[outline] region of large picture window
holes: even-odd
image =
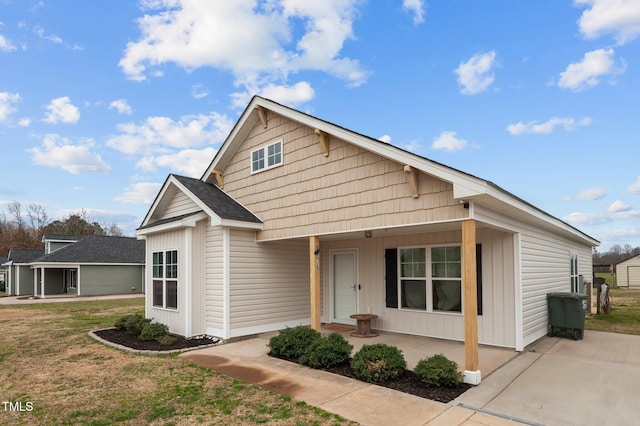
[[[152,269],[153,279],[153,306],[169,309],[177,309],[178,305],[177,301],[178,285],[178,260],[177,249],[168,251],[154,252]]]
[[[268,169],[282,164],[283,159],[282,150],[282,141],[278,141],[262,147],[251,152],[251,172],[254,173]]]

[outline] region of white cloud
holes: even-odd
[[[576,126],[586,126],[591,124],[591,119],[588,117],[584,117],[578,120],[566,117],[554,117],[542,123],[535,121],[531,121],[527,123],[520,122],[507,126],[507,130],[513,135],[530,134],[548,134],[552,132],[555,127],[562,126],[566,131],[570,131],[574,130]]]
[[[6,121],[9,117],[15,110],[14,104],[15,104],[21,100],[19,93],[0,92],[0,122]]]
[[[386,143],[391,143],[392,139],[390,135],[385,134],[385,135],[379,137],[378,140],[379,140]]]
[[[127,100],[125,99],[119,99],[112,101],[109,105],[109,109],[116,109],[116,111],[120,114],[132,115],[132,109],[128,104]]]
[[[155,197],[162,185],[158,183],[144,182],[132,183],[125,191],[123,194],[114,199],[125,204],[136,204],[149,205],[154,201]]]
[[[604,76],[624,72],[625,65],[616,68],[613,58],[615,53],[613,48],[607,49],[599,49],[592,51],[586,53],[581,62],[571,63],[566,70],[560,73],[560,78],[558,84],[560,88],[578,91],[594,86],[600,83],[600,79]]]
[[[415,26],[424,22],[424,4],[423,0],[403,0],[403,8],[408,11],[413,13],[414,15],[413,21]]]
[[[419,139],[415,139],[404,145],[404,149],[410,152],[417,153],[421,151],[422,149],[422,144]]]
[[[575,196],[568,198],[572,200],[588,201],[592,201],[600,199],[606,196],[606,192],[603,187],[598,186],[592,187],[581,191]]]
[[[200,150],[192,149],[186,149],[173,154],[145,157],[140,160],[135,166],[147,172],[155,171],[159,167],[168,169],[173,172],[191,177],[200,177],[206,170],[218,149],[208,147]]]
[[[233,101],[233,105],[237,107],[244,107],[255,93],[259,95],[277,102],[293,106],[301,104],[313,99],[315,92],[309,83],[305,82],[299,82],[292,86],[282,85],[277,85],[269,84],[261,89],[257,87],[248,90],[244,92],[232,94]]]
[[[234,75],[236,86],[253,87],[267,87],[271,85],[285,85],[289,74],[305,70],[323,71],[345,80],[354,87],[366,81],[367,73],[357,60],[340,56],[345,42],[353,37],[352,24],[357,14],[356,6],[361,0],[327,0],[319,2],[300,0],[268,0],[257,5],[253,0],[242,0],[230,2],[199,2],[176,0],[142,2],[150,10],[137,21],[141,34],[138,41],[128,43],[119,64],[124,73],[132,80],[145,80],[154,67],[166,63],[173,63],[188,70],[206,66],[228,70]],[[304,29],[298,37],[297,29]]]
[[[631,210],[631,206],[628,204],[620,200],[617,200],[611,204],[608,209],[609,212],[613,212],[614,213],[618,212],[622,212]]]
[[[635,194],[639,194],[640,192],[640,176],[638,176],[637,181],[629,186],[626,191],[628,193]]]
[[[34,32],[40,37],[46,40],[48,40],[54,43],[59,44],[63,43],[63,41],[59,36],[52,34],[45,34],[45,32],[43,28],[39,26],[34,27]]]
[[[78,122],[80,115],[79,109],[71,103],[70,98],[65,96],[63,97],[52,99],[50,103],[46,107],[48,112],[43,120],[45,123],[55,124],[59,122],[68,123],[74,123]]]
[[[18,121],[18,126],[23,127],[25,128],[30,126],[31,120],[30,118],[23,118],[19,120]]]
[[[619,221],[633,220],[635,221],[640,219],[640,211],[628,209],[627,210],[617,211],[611,211],[594,213],[574,212],[562,217],[563,220],[575,226],[588,225],[599,225]]]
[[[479,53],[471,57],[468,61],[460,63],[459,67],[453,72],[458,75],[458,83],[462,86],[461,93],[468,95],[474,95],[484,91],[494,82],[494,76],[491,71],[496,64],[496,52],[492,51],[485,53]]]
[[[154,153],[167,154],[176,149],[182,149],[221,143],[234,125],[227,116],[213,112],[208,115],[183,116],[177,122],[168,117],[156,116],[148,117],[142,124],[126,123],[117,126],[121,134],[109,137],[107,141],[107,146],[130,155],[142,154],[147,155]]]
[[[83,140],[76,144],[72,144],[70,140],[57,134],[47,134],[44,138],[40,147],[35,147],[26,151],[32,154],[32,160],[34,164],[57,168],[61,169],[73,174],[77,174],[84,171],[93,172],[108,172],[112,169],[102,160],[100,155],[90,152],[94,145],[93,140]]]
[[[461,150],[465,148],[468,144],[467,140],[456,138],[456,131],[443,131],[433,142],[430,148],[441,150],[445,150],[451,152]]]
[[[637,37],[640,33],[640,3],[636,0],[574,0],[574,4],[578,6],[586,6],[589,8],[583,12],[578,22],[582,35],[588,39],[595,39],[600,37],[605,34],[613,34],[619,45],[625,44]]]
[[[16,50],[16,46],[10,41],[0,34],[0,51],[9,52]]]
[[[206,90],[202,84],[198,83],[198,84],[193,85],[191,89],[192,97],[195,99],[201,99],[207,97],[209,94]]]

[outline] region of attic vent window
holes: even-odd
[[[269,169],[281,165],[283,161],[282,148],[282,140],[278,141],[262,147],[251,152],[251,172],[254,173]]]

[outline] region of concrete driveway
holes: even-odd
[[[628,335],[591,331],[585,331],[584,339],[579,341],[562,338],[545,337],[528,350],[512,360],[487,378],[478,386],[465,393],[453,403],[461,407],[492,413],[508,418],[521,420],[525,423],[549,425],[636,425],[640,420],[640,406],[638,398],[640,390],[640,336]]]

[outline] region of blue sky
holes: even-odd
[[[437,1],[433,0],[262,0],[212,1],[179,0],[69,1],[0,0],[0,143],[1,149],[0,212],[12,201],[42,204],[53,219],[83,210],[95,221],[118,224],[126,234],[133,235],[168,172],[199,178],[253,94],[258,94],[353,130],[382,140],[490,181],[602,241],[601,251],[615,244],[640,246],[640,2],[636,0]]]

